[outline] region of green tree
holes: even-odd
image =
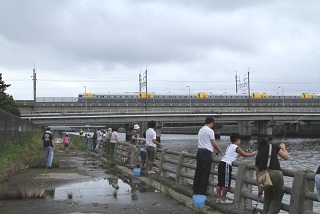
[[[0,109],[4,111],[8,112],[17,116],[20,116],[20,111],[19,106],[15,101],[12,96],[5,93],[6,89],[12,84],[5,84],[5,83],[2,79],[2,73],[0,73]]]

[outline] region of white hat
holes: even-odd
[[[139,125],[137,124],[135,124],[134,127],[134,129],[140,129]]]

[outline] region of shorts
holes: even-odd
[[[140,151],[141,161],[142,161],[146,162],[147,156],[147,152],[143,151]]]
[[[148,161],[154,162],[155,160],[156,151],[156,147],[151,146],[147,146],[146,149],[147,149]]]
[[[64,148],[69,148],[69,143],[64,143]]]
[[[218,165],[218,182],[217,186],[224,187],[230,187],[231,183],[232,167],[233,166],[226,163],[227,162],[220,161]]]

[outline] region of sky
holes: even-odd
[[[17,100],[33,99],[33,71],[35,67],[37,80],[36,85],[37,97],[77,97],[79,93],[90,92],[97,94],[116,94],[137,93],[140,88],[139,76],[148,78],[141,80],[147,83],[147,91],[159,94],[185,94],[203,92],[216,95],[235,94],[241,95],[251,93],[267,93],[271,95],[300,95],[300,93],[315,93],[320,96],[320,0],[270,0],[266,1],[252,0],[231,1],[227,0],[61,0],[0,0],[0,72],[6,84],[12,85],[5,91]]]

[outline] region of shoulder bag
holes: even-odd
[[[271,156],[272,148],[272,144],[270,144],[269,147],[269,152],[267,166],[266,170],[261,171],[258,175],[257,178],[258,185],[259,191],[263,191],[267,189],[273,185],[273,184],[270,178],[269,172],[269,168]]]

